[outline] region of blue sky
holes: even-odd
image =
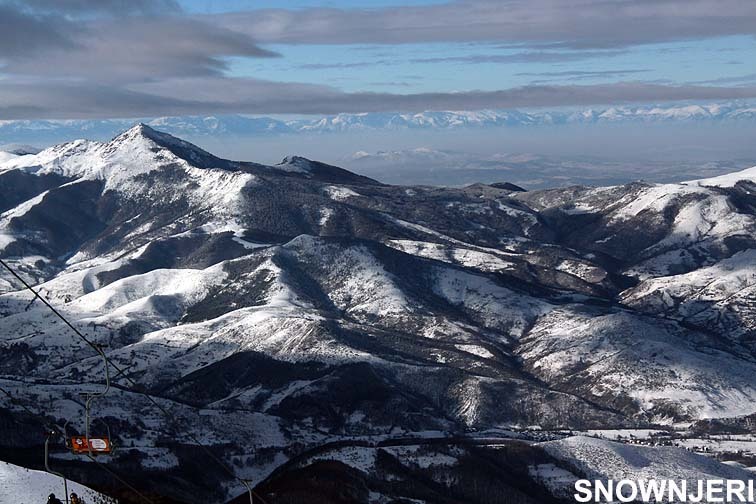
[[[756,99],[756,3],[750,0],[466,0],[391,2],[380,0],[347,1],[281,0],[0,0],[0,119],[63,119],[235,113],[319,115],[346,112],[409,112],[427,110],[460,110],[574,107],[681,101],[746,100]]]
[[[736,84],[756,83],[756,40],[746,36],[732,36],[712,40],[657,44],[618,50],[592,51],[584,59],[550,62],[517,62],[495,61],[496,57],[514,56],[532,51],[483,43],[450,44],[446,43],[397,45],[287,45],[273,44],[265,46],[283,55],[280,59],[253,60],[241,59],[232,60],[230,74],[238,76],[251,76],[274,80],[308,82],[335,86],[348,91],[389,91],[398,93],[466,90],[470,89],[493,90],[537,83],[562,84],[579,82],[585,84],[607,83],[619,80],[646,81],[674,84],[705,83],[751,75],[750,79]],[[578,57],[589,51],[548,51]],[[464,61],[479,56],[483,61]]]

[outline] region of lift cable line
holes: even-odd
[[[103,358],[107,369],[108,364],[118,372],[118,376],[123,376],[131,385],[133,389],[123,388],[127,391],[137,393],[145,397],[148,401],[165,415],[171,422],[175,417],[151,395],[141,389],[141,386],[125,373],[126,369],[122,368],[108,358],[100,346],[88,338],[80,331],[46,299],[42,296],[4,260],[0,258],[0,264],[29,291],[34,295],[34,299],[38,299],[82,340]],[[250,504],[254,504],[254,497],[263,504],[268,504],[250,485],[248,481],[240,477],[227,465],[222,461],[203,443],[188,430],[185,434],[194,442],[218,465],[234,479],[240,482],[248,491],[250,499]]]
[[[138,490],[127,482],[114,471],[91,455],[87,455],[88,458],[104,471],[108,473],[120,482],[126,486],[133,492],[137,494],[140,498],[151,504],[155,504],[153,500],[143,494]]]
[[[54,425],[48,418],[44,417],[40,414],[33,411],[19,401],[3,387],[0,387],[0,392],[7,396],[11,402],[15,404],[25,411],[29,415],[36,417],[44,418],[44,426],[50,426]]]

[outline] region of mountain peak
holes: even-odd
[[[312,161],[304,157],[296,155],[289,155],[284,157],[280,164],[293,164],[305,162],[305,163],[309,163]]]
[[[274,166],[277,168],[287,172],[306,173],[312,173],[314,166],[314,162],[301,156],[292,155],[284,157],[282,161]]]
[[[111,150],[127,145],[136,144],[147,144],[148,147],[156,147],[169,148],[169,146],[184,142],[179,139],[168,134],[157,131],[146,124],[140,122],[119,134],[107,143]]]
[[[137,138],[144,138],[152,141],[163,147],[167,147],[169,145],[182,144],[193,145],[169,134],[158,131],[154,129],[145,123],[139,122],[117,136],[111,140],[111,144],[119,143]],[[196,146],[191,146],[198,149]]]
[[[150,138],[154,137],[158,132],[146,124],[141,122],[139,122],[128,129],[117,135],[111,142],[115,142],[133,138],[137,137],[141,137]]]
[[[165,132],[156,130],[141,121],[114,138],[110,143],[112,147],[136,140],[145,140],[157,147],[165,149],[177,157],[182,159],[199,168],[213,168],[236,169],[237,164],[227,160],[219,158],[195,145]]]

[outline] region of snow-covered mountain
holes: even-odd
[[[106,142],[74,141],[0,163],[0,254],[92,339],[107,345],[108,356],[147,392],[161,398],[173,415],[163,417],[121,376],[113,392],[97,402],[97,417],[106,420],[124,448],[107,461],[175,499],[218,501],[243,493],[240,484],[209,462],[198,463],[191,447],[199,437],[242,477],[273,493],[288,492],[324,472],[337,475],[365,501],[387,502],[426,491],[428,502],[440,502],[450,480],[478,481],[483,448],[460,447],[448,441],[458,436],[518,438],[511,431],[528,427],[548,430],[681,425],[714,418],[724,421],[756,413],[756,357],[753,292],[756,242],[756,181],[751,170],[725,178],[673,184],[635,183],[609,187],[575,187],[527,192],[505,184],[447,188],[391,186],[329,165],[291,155],[275,166],[221,159],[187,142],[140,124]],[[52,420],[81,430],[82,407],[77,393],[103,380],[103,362],[11,277],[0,273],[0,385],[19,400],[0,396],[1,411],[34,426],[17,404],[41,405]],[[513,471],[491,491],[518,491],[528,503],[555,499],[533,464],[559,465],[555,450],[514,440],[496,453],[491,471]],[[6,443],[22,443],[28,428],[10,426]],[[71,464],[95,484],[103,483],[95,467]],[[457,496],[463,502],[485,502],[481,492]],[[412,445],[412,457],[398,447]],[[436,481],[421,490],[418,481]]]
[[[361,131],[370,130],[403,130],[407,129],[440,130],[468,128],[497,128],[507,126],[521,126],[634,122],[702,121],[753,121],[756,117],[756,107],[750,104],[736,103],[715,104],[630,106],[576,110],[539,111],[495,110],[471,111],[427,111],[416,113],[345,113],[329,116],[286,120],[273,118],[236,115],[145,118],[139,119],[152,127],[176,135],[194,138],[209,136],[250,136]],[[0,138],[6,141],[31,142],[56,138],[103,138],[110,137],[135,123],[136,119],[107,119],[103,120],[14,120],[0,121]]]
[[[349,131],[367,129],[436,129],[485,128],[507,126],[549,125],[578,123],[582,124],[636,121],[648,122],[671,121],[732,120],[753,120],[756,116],[756,108],[749,105],[714,104],[706,105],[629,106],[603,109],[587,109],[576,111],[545,111],[525,112],[513,110],[458,111],[429,111],[411,114],[380,114],[374,113],[352,114],[340,114],[310,121],[291,121],[288,125],[298,131],[316,131],[320,132]]]

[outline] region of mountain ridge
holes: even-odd
[[[39,138],[85,136],[107,138],[139,121],[163,131],[181,136],[197,137],[220,135],[268,135],[415,129],[440,130],[474,128],[522,127],[544,125],[640,122],[699,121],[751,121],[756,118],[756,109],[751,104],[729,103],[696,105],[662,105],[614,107],[571,111],[534,111],[528,112],[513,110],[455,111],[429,111],[414,113],[359,113],[286,120],[267,117],[231,116],[200,116],[99,120],[38,120],[0,121],[0,137],[13,141],[35,141]]]

